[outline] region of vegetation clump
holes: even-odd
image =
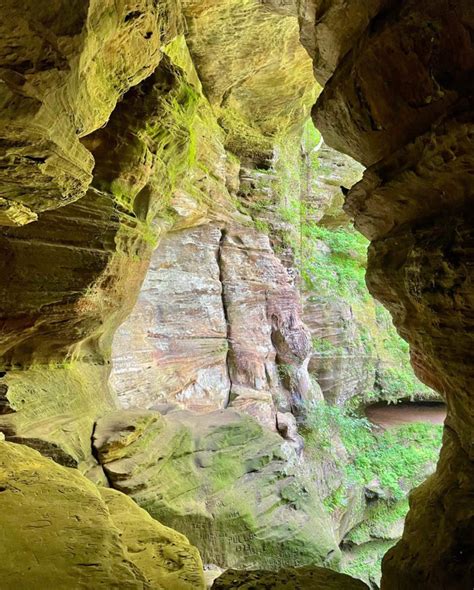
[[[442,425],[419,423],[406,424],[396,429],[384,430],[376,430],[368,419],[349,413],[346,409],[329,405],[324,402],[312,402],[307,407],[305,423],[302,432],[309,450],[314,453],[331,449],[335,436],[340,436],[349,460],[343,467],[347,486],[355,484],[366,485],[376,480],[394,501],[405,497],[408,491],[422,482],[425,476],[427,465],[434,464],[438,457],[442,436]],[[338,490],[338,497],[343,493]]]
[[[333,230],[310,223],[302,225],[303,243],[303,251],[301,255],[301,275],[306,287],[311,290],[318,290],[322,295],[332,296],[336,295],[348,299],[361,298],[366,300],[369,296],[365,282],[365,265],[368,243],[366,239],[351,227],[337,229]]]

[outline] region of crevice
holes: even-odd
[[[38,438],[22,436],[13,433],[8,435],[4,428],[5,440],[8,442],[26,446],[38,451],[43,456],[51,459],[58,464],[65,467],[77,469],[78,467],[78,461],[75,457],[68,453],[56,443]]]
[[[6,383],[0,383],[0,415],[12,414],[16,412],[15,408],[11,406],[11,402],[8,398],[8,392],[9,388]],[[3,377],[7,373],[3,373],[5,374],[0,377]]]
[[[219,280],[221,287],[221,298],[222,308],[226,326],[226,333],[227,349],[225,363],[229,385],[229,394],[227,400],[225,401],[224,408],[229,406],[231,399],[232,381],[229,363],[231,344],[231,328],[228,316],[225,294],[225,283],[223,274],[222,255],[223,242],[224,242],[226,235],[225,229],[221,229],[221,234],[216,254],[216,260],[219,270]]]
[[[125,17],[124,22],[129,22],[134,20],[144,15],[143,14],[141,11],[137,10],[136,10],[128,13],[127,14]]]
[[[97,422],[95,422],[92,429],[91,438],[91,453],[92,457],[96,460],[97,464],[101,469],[107,482],[108,486],[112,489],[116,489],[113,482],[110,477],[103,464],[101,463],[98,450],[94,444],[94,437],[96,430],[97,426]]]

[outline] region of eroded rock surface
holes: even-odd
[[[121,437],[115,433],[102,450],[91,449],[90,438],[99,415],[106,422],[119,403],[108,383],[112,335],[133,307],[154,248],[162,240],[140,300],[154,303],[136,316],[137,333],[122,331],[125,362],[148,368],[135,385],[127,378],[120,393],[127,404],[150,406],[171,398],[205,412],[234,403],[276,431],[276,408],[280,409],[279,434],[268,435],[257,423],[229,411],[221,434],[218,423],[209,426],[225,451],[227,420],[245,424],[238,436],[238,462],[231,466],[229,497],[220,487],[227,476],[225,455],[202,485],[200,501],[207,501],[208,487],[225,496],[214,513],[210,508],[205,521],[217,538],[210,550],[226,566],[225,548],[232,564],[261,563],[266,541],[272,547],[268,559],[276,563],[281,546],[289,563],[331,560],[338,552],[329,527],[320,525],[321,536],[313,543],[304,511],[293,514],[292,504],[308,493],[318,519],[327,520],[314,493],[292,488],[293,476],[286,474],[301,449],[294,420],[287,411],[304,395],[309,339],[299,316],[298,296],[266,237],[253,230],[237,208],[239,157],[262,166],[271,158],[275,137],[303,124],[316,94],[310,59],[300,43],[296,11],[259,3],[224,2],[221,7],[191,2],[175,3],[122,1],[118,3],[61,3],[17,6],[7,2],[5,19],[16,24],[6,32],[2,53],[2,102],[4,179],[0,206],[2,266],[0,428],[7,438],[34,447],[63,465],[75,466],[99,483],[107,483],[98,464],[112,450],[120,454]],[[254,512],[267,532],[245,558],[223,543],[234,504],[240,500],[239,479],[258,471],[260,461],[271,464],[265,477],[270,508],[276,506],[275,521],[259,503],[259,479],[249,487],[251,509],[240,506],[243,543],[253,544]],[[125,446],[156,452],[158,422],[144,423],[131,411],[132,427]],[[183,447],[199,446],[199,428],[164,422],[178,471]],[[174,496],[162,508],[159,491],[140,487],[150,505],[172,511]],[[157,307],[155,282],[169,283]],[[217,79],[212,67],[217,57],[237,67],[219,67]],[[206,548],[212,535],[205,528],[197,535]],[[224,27],[220,49],[213,44],[213,35]],[[291,366],[283,384],[277,365]],[[177,503],[175,520],[188,521]],[[187,508],[191,512],[196,503],[190,491]],[[95,441],[107,438],[97,425]],[[263,433],[262,449],[251,444]],[[137,331],[148,330],[146,346]],[[180,314],[172,313],[181,296]],[[285,548],[288,534],[296,543]],[[274,541],[274,522],[281,529]],[[246,341],[252,333],[255,350]],[[289,484],[281,492],[279,479]],[[175,480],[187,484],[182,473]],[[112,467],[105,472],[112,482]],[[251,307],[254,294],[259,305]]]
[[[472,503],[474,488],[471,460],[460,445],[456,435],[451,429],[447,428],[437,472],[411,494],[411,510],[407,519],[402,539],[384,558],[383,567],[384,575],[383,588],[389,590],[401,590],[406,587],[454,588],[464,590],[471,588],[474,572],[474,511]],[[426,535],[420,551],[419,530],[424,530]],[[433,555],[437,556],[436,568],[433,563]],[[425,548],[425,543],[431,547],[431,553]],[[432,522],[436,522],[436,527],[432,527]]]
[[[120,96],[121,100],[112,114],[104,112],[98,126],[108,123],[99,130],[90,129],[80,145],[91,162],[95,158],[94,177],[86,195],[71,205],[65,199],[58,210],[50,199],[36,222],[22,227],[7,227],[1,232],[0,245],[2,260],[1,359],[3,375],[1,428],[9,437],[29,443],[68,464],[78,464],[84,471],[93,465],[89,441],[94,418],[117,405],[107,383],[111,339],[117,327],[131,310],[148,266],[152,249],[165,231],[174,225],[192,225],[206,220],[206,212],[213,208],[216,217],[222,216],[222,201],[227,196],[225,154],[217,124],[210,116],[210,106],[204,97],[183,37],[178,35],[157,54],[154,65],[144,69],[138,58],[134,66],[141,71],[128,72],[129,64],[121,62],[120,44],[113,46],[107,56],[118,60],[100,74],[114,77],[114,68],[124,68],[127,84],[116,89],[119,94],[107,98],[111,110]],[[107,14],[118,27],[124,27],[124,47],[151,18],[158,27],[155,9],[134,10],[124,3]],[[57,4],[39,13],[39,17],[60,22],[61,5]],[[75,102],[63,104],[71,121],[75,115]],[[155,45],[157,35],[150,28],[150,38],[147,48]],[[181,16],[170,10],[166,17],[179,23]],[[94,110],[87,103],[83,106],[89,118]],[[137,47],[140,59],[147,59],[148,54]],[[101,40],[94,37],[98,52],[103,49]],[[36,194],[39,203],[43,195],[39,187]],[[136,40],[139,45],[148,40],[141,36]],[[67,132],[61,130],[61,140],[67,140]],[[84,74],[87,83],[95,83]],[[58,126],[62,115],[57,112]],[[26,48],[28,37],[22,37]]]
[[[28,1],[21,4],[8,0],[3,6],[1,58],[2,72],[1,94],[2,98],[2,166],[1,183],[2,197],[8,204],[0,218],[7,225],[21,225],[35,220],[39,212],[61,206],[83,197],[91,181],[94,159],[78,140],[105,124],[117,102],[125,91],[150,75],[160,61],[160,47],[169,34],[177,34],[168,14],[148,0],[132,3],[125,0],[84,3],[63,1],[39,3]]]
[[[231,394],[231,404],[236,408],[252,412],[252,406],[266,396],[270,416],[272,412],[272,405],[297,412],[300,404],[307,394],[309,387],[307,370],[310,348],[309,334],[301,319],[299,297],[286,270],[273,253],[267,236],[253,231],[241,231],[231,228],[226,233],[223,241],[221,257],[224,300],[229,326],[229,371],[232,383]]]
[[[279,486],[293,477],[285,471],[297,455],[292,447],[281,460],[282,438],[265,431],[266,452],[252,444],[264,432],[259,424],[228,411],[221,431],[213,412],[196,417],[178,411],[150,421],[131,413],[132,430],[123,416],[114,424],[117,401],[107,382],[113,333],[132,309],[154,248],[169,231],[168,243],[193,231],[195,248],[180,271],[181,291],[159,303],[138,311],[137,328],[150,321],[154,331],[144,343],[134,334],[137,368],[146,366],[147,382],[127,376],[123,398],[131,406],[131,392],[144,387],[140,402],[148,406],[169,396],[206,411],[231,403],[277,429],[298,448],[292,417],[305,397],[309,346],[291,279],[273,254],[270,241],[244,224],[253,222],[238,212],[240,159],[244,161],[254,210],[260,206],[258,181],[266,176],[278,140],[282,146],[302,123],[317,92],[305,46],[314,62],[314,72],[325,88],[313,114],[328,143],[369,166],[362,181],[349,193],[345,209],[372,242],[368,271],[370,290],[391,310],[400,333],[410,342],[413,363],[419,376],[446,397],[448,408],[446,443],[437,473],[414,495],[403,541],[386,559],[383,588],[416,588],[428,584],[458,590],[472,588],[472,515],[470,511],[472,468],[472,212],[472,93],[474,9],[470,0],[419,0],[348,3],[341,0],[214,2],[185,0],[181,3],[123,0],[98,2],[8,2],[4,5],[1,42],[0,235],[2,290],[0,317],[0,428],[7,438],[32,446],[61,463],[101,474],[89,445],[94,422],[103,415],[95,430],[98,457],[114,485],[126,487],[144,506],[187,525],[185,516],[190,509],[203,517],[192,532],[206,545],[211,524],[224,540],[235,515],[224,507],[235,506],[245,534],[231,539],[250,553],[247,561],[227,550],[238,565],[276,564],[278,551],[305,562],[329,559],[335,540],[310,538],[305,509],[292,511],[302,494],[317,515],[320,506],[310,491]],[[189,495],[163,497],[151,483],[165,475],[191,493],[186,475],[208,469],[198,508]],[[139,565],[126,560],[116,564],[121,586],[146,584]],[[342,342],[354,334],[342,325],[350,309],[313,309],[317,319],[326,313]],[[158,267],[166,282],[181,263],[165,243]],[[238,461],[212,446],[227,447],[236,420]],[[100,557],[118,542],[115,531],[96,547]],[[355,381],[344,377],[332,398],[342,400]],[[168,312],[182,295],[183,315],[174,317]],[[264,502],[276,509],[278,539]],[[255,534],[254,516],[267,535],[263,543]],[[189,296],[198,283],[203,287],[200,302]],[[242,498],[241,480],[250,480],[249,497]],[[171,344],[159,327],[165,325],[175,335]],[[209,547],[209,553],[225,560],[220,547]],[[182,318],[189,312],[197,320],[191,328]],[[164,466],[154,460],[159,453],[171,460]],[[192,272],[194,263],[204,262],[205,272]],[[337,216],[326,215],[327,226],[339,223]],[[342,372],[336,360],[331,382]],[[291,252],[281,257],[291,267]],[[205,503],[217,499],[215,512]],[[260,480],[267,495],[260,500]],[[122,349],[117,358],[131,360]]]
[[[115,210],[113,200],[108,196],[91,193],[78,202],[43,214],[37,222],[23,227],[5,229],[0,237],[3,270],[1,318],[2,332],[0,337],[4,407],[0,417],[1,429],[9,436],[43,439],[58,445],[75,461],[90,461],[90,433],[95,416],[116,405],[107,385],[108,371],[105,358],[111,335],[126,315],[146,269],[150,248],[141,238],[135,222],[126,215]]]
[[[214,582],[213,590],[228,590],[232,589],[251,590],[255,588],[273,590],[314,590],[363,590],[369,588],[363,582],[326,569],[314,567],[307,568],[285,569],[275,572],[267,572],[263,571],[245,572],[234,570],[230,570],[226,572]]]
[[[454,9],[446,2],[440,0],[433,2],[406,2],[401,6],[389,5],[367,29],[330,78],[314,111],[317,124],[331,145],[348,153],[370,166],[363,178],[348,195],[346,209],[362,232],[373,241],[369,251],[368,282],[370,290],[391,312],[398,330],[410,342],[412,363],[418,376],[446,398],[448,407],[447,429],[442,457],[452,457],[453,461],[441,460],[436,474],[413,496],[403,539],[386,559],[382,588],[417,588],[425,585],[449,589],[464,589],[472,586],[474,579],[472,568],[472,524],[461,524],[457,507],[449,499],[452,493],[458,507],[470,502],[470,482],[472,478],[472,404],[469,385],[472,381],[472,282],[470,269],[472,254],[472,215],[470,211],[474,186],[472,180],[472,78],[474,51],[471,32],[474,14],[471,2],[459,2]],[[443,501],[437,502],[439,485],[446,491]],[[461,549],[458,543],[461,537],[468,539]]]
[[[312,483],[302,471],[295,450],[275,433],[270,432],[253,419],[230,409],[203,414],[171,409],[165,415],[149,411],[121,411],[106,416],[96,424],[93,443],[108,480],[113,487],[126,493],[158,520],[186,534],[199,548],[204,561],[223,567],[259,567],[275,568],[282,564],[337,564],[339,553],[328,517],[325,513]]]
[[[0,570],[3,587],[24,590],[49,587],[61,590],[71,588],[121,588],[129,590],[161,589],[166,590],[196,590],[205,588],[201,562],[198,551],[190,545],[185,537],[154,520],[129,498],[114,490],[98,488],[76,470],[64,468],[23,445],[0,442],[0,505],[2,516],[0,552]]]
[[[174,400],[190,410],[208,411],[231,406],[255,416],[269,428],[275,428],[275,414],[278,407],[286,411],[298,407],[308,390],[307,364],[310,348],[309,335],[300,318],[300,305],[298,295],[287,272],[271,249],[268,237],[250,228],[234,225],[224,229],[209,224],[168,234],[155,252],[136,306],[130,317],[120,328],[114,341],[112,382],[124,406],[152,407],[158,403]]]
[[[315,98],[317,87],[313,77],[311,60],[300,42],[296,7],[282,12],[280,2],[261,2],[254,0],[243,3],[238,0],[224,0],[218,3],[206,0],[183,0],[183,9],[189,29],[190,48],[206,93],[218,116],[220,124],[226,132],[226,147],[246,161],[262,164],[271,160],[276,136],[304,119]],[[279,93],[274,92],[275,87],[279,87]]]
[[[228,345],[225,309],[223,304],[219,262],[222,233],[219,228],[207,224],[196,228],[170,233],[162,241],[154,254],[136,305],[131,315],[118,331],[114,339],[112,383],[123,406],[147,408],[159,403],[175,400],[194,410],[212,410],[224,407],[228,404],[230,384],[226,360]]]
[[[372,165],[427,131],[432,124],[445,114],[455,112],[459,105],[463,111],[468,104],[461,105],[473,90],[469,81],[474,55],[474,50],[470,33],[473,7],[469,0],[460,0],[453,12],[444,0],[418,2],[411,0],[401,7],[391,2],[384,3],[375,0],[371,17],[377,16],[369,27],[364,14],[358,14],[355,20],[356,27],[363,23],[364,29],[359,41],[340,63],[324,90],[314,111],[317,126],[331,146],[354,157],[366,165]]]

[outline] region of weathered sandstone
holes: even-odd
[[[111,380],[124,407],[152,407],[160,402],[175,401],[192,410],[208,411],[231,406],[257,417],[270,428],[275,428],[275,412],[278,407],[287,411],[298,406],[308,392],[307,362],[310,349],[309,336],[300,318],[300,306],[297,293],[286,270],[272,251],[267,237],[250,228],[235,226],[221,229],[213,225],[204,225],[168,234],[155,252],[136,306],[130,317],[118,330],[113,346],[114,367]]]
[[[184,536],[160,524],[124,495],[114,490],[98,488],[76,470],[64,468],[23,445],[0,442],[0,507],[2,516],[0,562],[1,586],[6,589],[56,588],[60,590],[71,588],[119,588],[129,590],[196,590],[205,588],[201,560],[197,551]]]
[[[412,363],[418,376],[446,398],[448,409],[446,444],[436,474],[413,496],[403,539],[386,559],[382,588],[417,588],[427,586],[462,590],[472,586],[472,525],[467,514],[461,525],[458,508],[470,502],[469,482],[472,478],[472,405],[470,391],[472,380],[472,280],[470,270],[472,255],[472,218],[470,207],[474,186],[472,179],[472,77],[474,50],[471,33],[474,16],[472,2],[458,2],[454,8],[442,0],[431,2],[407,2],[400,6],[393,5],[368,28],[331,77],[314,111],[316,121],[330,145],[352,155],[370,167],[362,180],[348,195],[347,210],[360,230],[373,240],[369,253],[368,282],[371,292],[388,307],[401,334],[410,343]],[[439,487],[445,490],[442,501],[436,502]],[[465,545],[459,546],[459,538],[465,539]]]
[[[444,446],[436,474],[414,493],[403,539],[385,558],[383,590],[430,588],[470,590],[474,583],[472,526],[473,437],[473,324],[472,251],[474,10],[471,0],[376,0],[348,3],[341,0],[245,0],[158,2],[152,0],[4,1],[0,31],[0,430],[7,440],[31,446],[62,465],[78,467],[95,481],[122,489],[155,516],[184,531],[203,549],[205,560],[223,566],[264,567],[339,562],[339,540],[351,541],[365,516],[366,496],[380,500],[384,493],[377,480],[354,490],[349,507],[329,520],[321,501],[341,481],[337,432],[331,455],[311,471],[296,427],[304,422],[306,402],[324,397],[341,406],[373,385],[383,389],[390,360],[376,347],[368,352],[360,318],[369,317],[369,340],[384,329],[373,307],[356,306],[348,291],[319,301],[321,286],[305,294],[306,309],[303,316],[297,292],[302,278],[292,269],[305,233],[294,218],[313,203],[322,226],[335,229],[346,223],[338,204],[351,181],[352,166],[341,156],[341,173],[322,183],[300,172],[312,155],[296,142],[319,88],[312,75],[325,87],[312,113],[326,143],[369,167],[346,199],[345,212],[371,241],[367,278],[370,290],[390,311],[400,334],[409,342],[416,375],[446,398],[448,410]],[[78,471],[67,471],[29,449],[3,442],[2,533],[21,547],[2,558],[14,587],[59,586],[58,579],[101,587],[198,587],[202,582],[199,558],[183,537],[163,528],[127,499],[85,481]],[[362,543],[393,541],[400,531],[396,526],[361,533]],[[174,569],[155,545],[157,531],[171,544]],[[66,543],[53,525],[73,515]],[[313,342],[322,339],[334,347],[325,359]],[[314,239],[314,246],[330,258],[333,252],[324,240]],[[152,538],[139,553],[136,528]],[[72,552],[88,559],[69,569]],[[148,556],[165,565],[149,571]],[[110,388],[111,355],[116,366]],[[319,383],[311,387],[308,370]],[[199,413],[175,408],[175,402]]]
[[[281,590],[293,590],[297,588],[301,590],[364,590],[368,588],[364,583],[344,575],[317,567],[309,567],[305,568],[285,569],[275,573],[262,571],[248,572],[229,570],[216,580],[212,586],[213,590],[228,590],[233,589],[250,590],[254,588]]]
[[[296,452],[278,434],[270,432],[255,420],[230,409],[201,414],[169,408],[164,415],[157,412],[141,410],[129,411],[124,410],[109,414],[97,423],[94,433],[93,444],[110,485],[130,496],[158,520],[182,532],[199,547],[204,562],[223,567],[257,567],[278,568],[282,565],[337,564],[340,556],[328,517],[325,513],[313,484],[303,473]]]

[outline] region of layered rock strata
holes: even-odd
[[[153,248],[168,230],[184,229],[214,221],[220,224],[241,219],[233,201],[239,165],[237,158],[224,150],[232,143],[235,152],[265,158],[276,134],[306,117],[316,91],[309,58],[299,43],[297,17],[253,2],[244,7],[229,1],[218,10],[184,1],[183,10],[171,3],[122,2],[117,5],[104,4],[81,7],[58,2],[47,7],[6,5],[7,20],[17,26],[5,32],[2,77],[4,131],[3,156],[5,177],[1,216],[6,226],[0,237],[4,269],[1,350],[3,376],[1,429],[12,439],[24,441],[61,460],[85,470],[95,464],[87,446],[93,419],[117,403],[107,384],[111,337],[133,306]],[[243,73],[225,68],[220,84],[222,104],[214,101],[212,87],[217,85],[205,55],[215,55],[206,25],[235,18],[248,25],[249,41],[258,40],[257,56],[262,66]],[[206,397],[215,386],[221,406],[228,395],[225,370],[202,376],[194,391]],[[282,89],[288,83],[286,100],[268,101],[269,93],[256,92],[277,79]],[[240,53],[241,30],[238,36],[224,39],[231,55]],[[240,125],[253,128],[245,141],[238,142]],[[224,132],[218,121],[222,115],[235,122]],[[263,115],[255,125],[250,114],[257,110]],[[304,89],[287,102],[296,86]],[[278,50],[278,39],[286,46],[283,54]],[[187,39],[180,33],[188,28]],[[272,36],[259,35],[273,30]]]
[[[163,388],[176,398],[181,391],[198,398],[196,408],[205,411],[231,403],[273,426],[275,410],[297,410],[306,390],[307,338],[288,279],[263,236],[244,230],[237,206],[239,156],[249,168],[268,169],[277,140],[300,126],[316,93],[309,59],[298,36],[314,59],[316,76],[326,87],[313,112],[328,144],[370,166],[363,179],[348,195],[346,211],[371,241],[368,275],[371,291],[390,309],[401,334],[410,342],[412,361],[419,376],[447,398],[448,410],[445,444],[437,473],[415,493],[403,540],[386,558],[383,589],[433,587],[465,590],[473,585],[472,497],[472,288],[471,279],[473,164],[472,135],[473,8],[469,0],[370,1],[362,6],[339,1],[202,2],[158,3],[148,0],[105,2],[14,2],[6,0],[0,47],[1,83],[0,249],[2,254],[0,428],[10,440],[26,443],[65,465],[77,466],[100,480],[101,444],[91,454],[90,437],[96,421],[96,435],[119,402],[107,384],[113,333],[133,307],[154,248],[165,233],[212,223],[220,234],[209,232],[209,247],[201,250],[211,276],[206,294],[217,311],[206,318],[200,306],[188,307],[201,322],[170,355],[162,333],[147,343],[137,362],[150,364],[152,378],[143,396],[147,406],[159,399]],[[136,456],[110,460],[126,480],[140,462],[141,442],[126,431]],[[122,586],[148,583],[140,565],[125,565],[121,557],[116,573]],[[203,346],[177,378],[172,364],[187,355],[194,334]],[[295,554],[309,560],[307,533],[297,528]],[[285,477],[280,464],[264,488],[271,496]],[[288,412],[275,418],[281,433],[295,431]],[[328,559],[333,541],[310,548],[320,559]],[[126,550],[113,531],[111,542],[98,544],[98,554],[118,542],[120,557]],[[206,349],[210,325],[223,350]],[[169,368],[161,373],[151,361],[161,354]],[[292,506],[302,495],[289,490],[284,499]],[[116,583],[102,567],[98,583]],[[154,427],[145,424],[142,429],[157,445]],[[121,504],[116,523],[125,529]],[[253,468],[246,465],[243,473],[252,479]],[[249,330],[257,347],[248,349]],[[194,442],[200,436],[188,433],[183,438]],[[177,324],[178,339],[187,326]],[[225,465],[214,469],[226,475]]]
[[[205,225],[195,228],[170,233],[161,242],[154,254],[136,305],[128,319],[119,329],[114,339],[112,351],[113,367],[111,381],[123,407],[149,408],[159,403],[174,401],[182,403],[191,410],[212,410],[225,407],[229,399],[230,383],[226,361],[228,351],[227,328],[220,276],[219,260],[222,232],[218,227]]]
[[[94,3],[81,7],[58,2],[47,7],[7,5],[7,20],[19,24],[4,37],[2,78],[4,130],[3,155],[5,178],[0,218],[6,227],[1,232],[4,269],[1,348],[1,430],[9,440],[32,446],[61,464],[77,467],[99,483],[109,484],[100,466],[101,454],[89,444],[97,417],[109,415],[119,403],[108,383],[111,338],[133,305],[156,244],[171,231],[160,252],[179,261],[181,252],[172,253],[174,235],[190,235],[197,226],[215,227],[209,234],[209,249],[190,262],[183,280],[189,295],[189,270],[207,261],[209,301],[221,305],[213,319],[203,305],[195,311],[203,322],[169,354],[163,380],[142,394],[144,406],[175,396],[195,400],[195,409],[206,410],[227,405],[230,400],[275,429],[277,425],[272,386],[283,391],[281,409],[287,410],[304,395],[308,340],[286,272],[273,255],[267,239],[244,227],[235,203],[239,162],[225,147],[252,163],[267,161],[276,135],[302,123],[314,99],[316,86],[311,74],[311,61],[300,44],[296,16],[252,1],[245,6],[229,1],[218,11],[184,1],[182,13],[174,3],[123,2],[115,6]],[[212,89],[217,86],[205,56],[214,53],[207,25],[220,25],[223,16],[236,42],[224,39],[231,56],[240,53],[242,29],[235,35],[235,21],[248,25],[249,43],[257,43],[259,67],[246,71],[227,69],[219,78],[223,95],[215,99]],[[338,550],[325,523],[310,552],[304,548],[309,534],[299,514],[293,527],[306,562],[316,550],[320,562]],[[262,343],[256,359],[245,339],[255,317],[266,319],[254,340]],[[192,344],[194,356],[177,386],[171,358],[183,360]],[[294,421],[280,412],[279,429],[298,447]],[[196,335],[204,346],[210,334],[217,337],[207,358],[196,359]],[[269,495],[278,493],[278,481],[288,463],[278,458],[275,477],[270,473]],[[155,329],[153,359],[166,360],[166,342]],[[266,289],[257,267],[260,253],[265,254],[270,289]],[[293,365],[284,388],[277,372],[277,363]],[[259,292],[259,303],[248,318],[238,310],[240,305],[250,310],[252,293]],[[240,301],[239,281],[248,282],[247,299]],[[275,80],[286,91],[282,100],[272,91]],[[242,453],[251,461],[251,445],[242,444]],[[270,447],[287,444],[276,433]],[[266,552],[254,548],[253,563]],[[232,267],[236,260],[242,266],[236,275]],[[175,325],[178,340],[185,325]],[[315,510],[326,520],[314,496]],[[296,462],[296,452],[290,447],[289,456]],[[172,320],[165,325],[172,336]],[[226,312],[235,319],[226,324]],[[202,371],[195,380],[196,364]]]
[[[39,212],[60,207],[84,196],[91,182],[94,160],[89,151],[81,145],[80,139],[105,124],[117,102],[126,91],[150,75],[161,59],[160,45],[177,32],[171,15],[148,0],[131,3],[125,0],[85,3],[62,1],[40,4],[29,1],[21,4],[8,0],[3,5],[1,64],[2,68],[2,178],[2,211],[0,219],[4,225],[22,225],[36,220]]]
[[[310,349],[309,336],[301,320],[298,296],[285,269],[272,251],[267,237],[250,228],[236,225],[221,229],[212,225],[204,225],[191,229],[169,233],[155,252],[135,309],[118,331],[114,341],[112,382],[124,406],[152,407],[158,403],[175,401],[192,410],[208,411],[231,406],[254,416],[273,430],[276,426],[276,410],[288,411],[299,407],[309,388],[307,369]]]

